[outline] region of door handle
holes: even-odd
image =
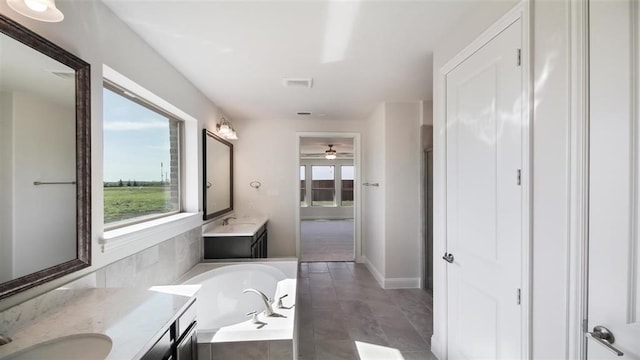
[[[615,338],[611,332],[607,328],[603,326],[595,326],[592,332],[585,332],[586,337],[590,338],[594,340],[619,356],[623,356],[625,354],[612,345],[615,342]]]
[[[444,260],[449,263],[453,263],[454,262],[454,258],[453,254],[444,252],[446,253],[444,255],[442,258]]]

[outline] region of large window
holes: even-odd
[[[306,166],[300,166],[300,198],[301,206],[307,206],[306,191]]]
[[[354,166],[341,166],[341,206],[353,206],[354,200]]]
[[[312,189],[312,206],[336,206],[335,197],[335,170],[334,166],[312,166],[312,181],[311,185]]]
[[[104,222],[106,228],[113,228],[179,212],[181,208],[180,191],[180,155],[181,121],[147,103],[134,95],[113,85],[105,83],[103,91],[103,112],[104,132],[103,136],[104,160]]]

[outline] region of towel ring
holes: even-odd
[[[257,189],[259,189],[261,186],[262,185],[261,182],[257,181],[253,181],[249,183],[250,187]]]

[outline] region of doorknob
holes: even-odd
[[[612,345],[616,341],[613,335],[606,327],[602,326],[595,326],[592,332],[586,332],[586,336],[594,340],[608,349],[617,354],[617,356],[622,356],[625,354]]]
[[[454,262],[454,258],[453,254],[444,252],[446,253],[444,255],[442,258],[444,260],[448,262],[448,263],[452,263]]]

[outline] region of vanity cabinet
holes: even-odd
[[[267,258],[267,223],[265,222],[253,235],[241,236],[204,236],[204,259],[220,259],[243,258]]]
[[[178,318],[153,346],[142,358],[142,360],[197,360],[196,308],[195,303],[192,303]]]

